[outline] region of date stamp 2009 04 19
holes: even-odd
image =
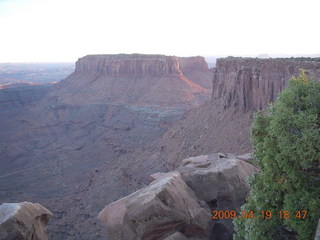
[[[266,219],[270,219],[274,217],[278,217],[282,219],[287,219],[291,218],[304,219],[307,217],[307,211],[299,211],[295,212],[283,211],[271,212],[273,211],[261,211],[257,212],[251,211],[243,211],[239,213],[235,211],[212,211],[212,218],[213,220],[226,219],[233,219],[237,218],[248,219],[257,218]]]

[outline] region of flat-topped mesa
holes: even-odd
[[[90,55],[80,58],[76,63],[76,67],[75,72],[55,86],[54,90],[50,92],[50,96],[58,97],[59,101],[70,104],[97,103],[110,103],[146,106],[187,108],[197,106],[210,99],[211,93],[212,72],[208,69],[208,65],[203,57],[181,57],[158,55],[128,54],[119,54],[117,55]]]
[[[172,56],[156,55],[132,54],[120,54],[116,55],[89,55],[79,59],[76,63],[76,72],[90,73],[101,74],[114,77],[125,76],[131,76],[135,77],[144,76],[160,76],[174,74],[181,74],[181,71],[189,72],[190,71],[208,71],[208,65],[203,57],[184,57],[186,58]]]
[[[317,81],[320,77],[320,64],[319,59],[306,58],[274,59],[265,59],[243,58],[228,57],[223,59],[218,59],[214,70],[212,100],[220,102],[224,108],[234,107],[239,111],[244,112],[265,109],[270,102],[274,102],[279,94],[286,86],[289,79],[300,74],[301,70],[304,70],[307,76],[311,77]]]

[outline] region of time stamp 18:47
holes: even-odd
[[[270,219],[274,217],[278,217],[282,219],[287,219],[291,218],[304,219],[307,217],[307,211],[299,211],[295,212],[283,211],[278,211],[274,212],[270,211],[261,211],[257,212],[253,211],[242,211],[238,213],[239,212],[233,211],[212,211],[212,218],[213,220],[226,219],[233,219],[237,218],[248,219],[257,218],[266,219]]]

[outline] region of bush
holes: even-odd
[[[320,82],[314,82],[302,72],[300,76],[291,80],[288,87],[279,96],[275,104],[270,106],[268,115],[261,112],[256,114],[251,133],[254,152],[254,156],[262,170],[250,179],[251,191],[246,204],[242,206],[241,211],[254,211],[254,218],[238,218],[234,221],[237,234],[234,239],[259,240],[270,240],[291,239],[308,240],[313,239],[319,217],[320,199]],[[272,211],[271,219],[261,216],[266,213],[261,211]],[[308,211],[305,218],[304,214],[302,211]]]

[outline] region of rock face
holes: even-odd
[[[244,180],[257,171],[257,168],[232,155],[220,154],[212,154],[183,160],[182,166],[177,171],[166,173],[157,173],[150,176],[155,180],[148,186],[105,207],[100,213],[99,217],[106,224],[110,240],[133,239],[184,239],[188,238],[197,239],[232,240],[233,228],[231,220],[221,219],[211,220],[211,211],[239,211],[240,207],[245,201],[245,197],[249,191],[249,187]]]
[[[244,204],[244,196],[248,193],[249,189],[248,185],[243,181],[239,181],[239,179],[244,180],[257,170],[253,165],[249,164],[235,156],[230,154],[223,154],[219,153],[217,154],[212,154],[195,157],[191,157],[183,160],[182,163],[178,170],[189,187],[194,190],[198,198],[202,199],[210,205],[218,205],[213,208],[222,208],[219,205],[219,199],[227,199],[227,204],[229,205],[224,204],[225,210],[230,209],[234,209],[238,210],[239,204]],[[214,187],[211,185],[215,183]]]
[[[174,125],[159,139],[157,146],[150,150],[149,153],[141,153],[141,162],[144,162],[153,156],[157,156],[159,162],[165,162],[170,170],[174,169],[180,165],[181,159],[193,156],[208,154],[212,152],[231,152],[239,155],[252,151],[250,139],[250,129],[252,124],[253,112],[261,108],[266,108],[269,102],[276,98],[278,91],[284,88],[288,79],[293,75],[298,75],[303,68],[308,76],[314,76],[315,80],[320,78],[320,63],[319,59],[264,59],[236,58],[230,57],[223,59],[218,59],[216,67],[213,71],[213,94],[212,101],[189,111],[185,118]]]
[[[237,157],[231,154],[227,154],[217,153],[184,159],[181,166],[177,169],[186,183],[195,193],[198,198],[205,201],[212,211],[239,211],[241,206],[245,203],[245,198],[250,190],[249,185],[244,181],[254,173],[258,171],[258,168],[244,161],[241,156]],[[233,229],[232,219],[215,219],[211,234],[212,239],[232,239]]]
[[[39,204],[34,204],[27,202],[23,202],[21,203],[4,203],[0,205],[0,239],[17,240],[44,240],[48,239],[45,228],[50,219],[52,215],[50,211],[43,207]]]
[[[103,220],[107,225],[110,240],[131,239],[138,239],[151,240],[162,239],[175,233],[179,232],[188,237],[192,237],[203,238],[208,236],[208,231],[210,224],[210,212],[208,208],[204,208],[200,206],[196,197],[192,191],[185,183],[178,172],[170,172],[159,177],[147,187],[136,192],[107,206],[99,215],[99,218]]]
[[[217,101],[225,108],[236,107],[238,111],[244,112],[265,109],[269,103],[275,101],[278,95],[286,86],[289,79],[300,74],[301,70],[304,70],[308,76],[312,77],[317,81],[320,77],[320,62],[316,60],[308,59],[303,60],[299,59],[263,59],[241,58],[227,57],[229,58],[219,59],[217,61],[213,79],[213,92],[212,97],[213,101]]]
[[[131,77],[135,76],[138,77],[147,76],[158,77],[171,74],[180,74],[181,72],[208,71],[208,65],[203,57],[187,57],[185,58],[181,57],[158,55],[130,54],[120,54],[116,55],[89,55],[79,59],[76,63],[76,67],[75,72],[89,73],[94,74],[101,74],[112,77]]]
[[[76,68],[74,73],[57,85],[57,89],[50,96],[54,96],[67,103],[78,104],[84,97],[88,103],[110,103],[138,105],[154,105],[162,107],[175,106],[193,106],[202,103],[210,98],[211,88],[210,84],[212,75],[203,57],[199,57],[181,58],[172,56],[135,54],[129,55],[123,54],[121,55],[90,55],[79,59],[76,64]]]

